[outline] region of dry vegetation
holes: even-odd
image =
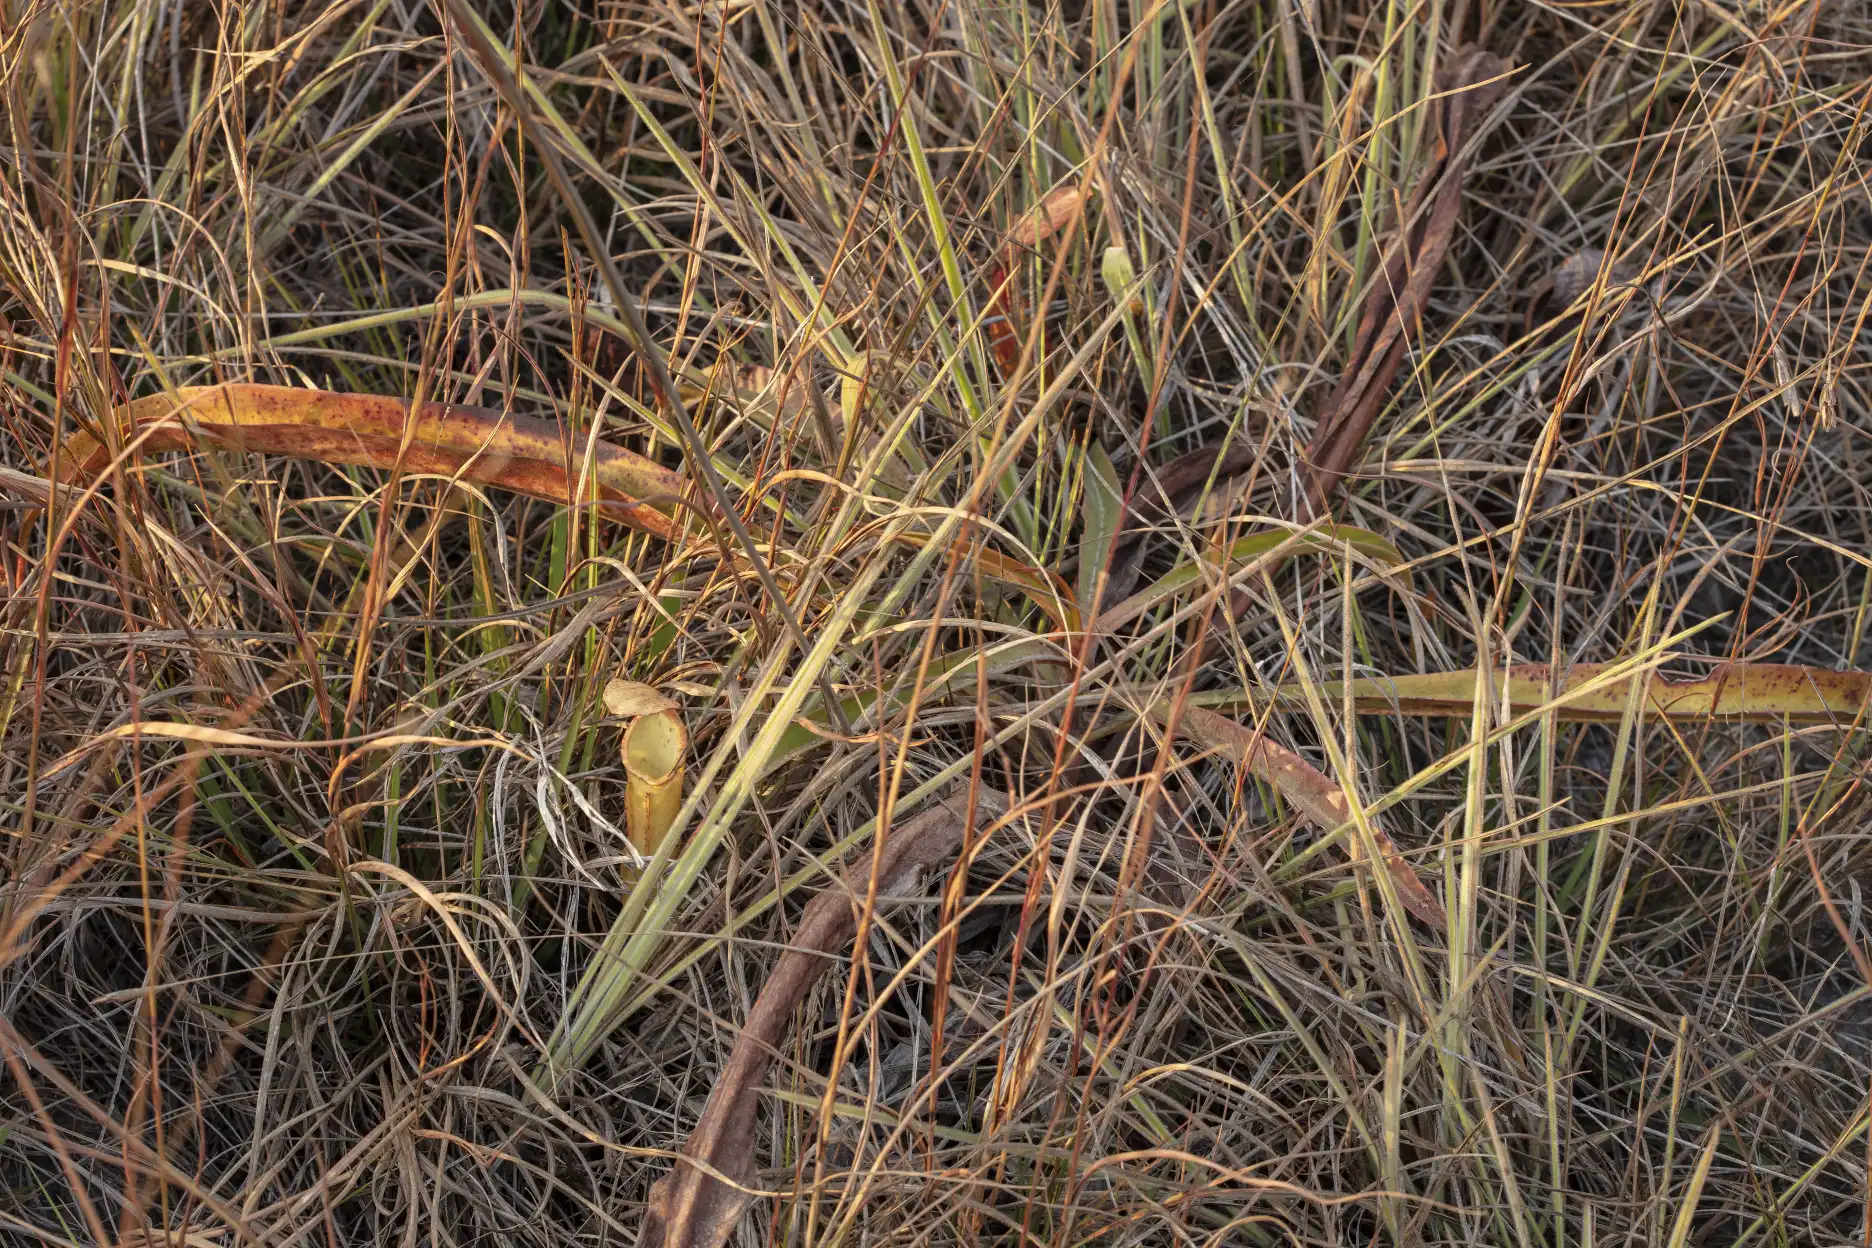
[[[1872,1052],[1861,707],[1872,588],[1867,150],[1872,11],[1857,0],[1356,1],[1352,0],[529,0],[519,7],[405,0],[0,0],[0,1242],[97,1245],[844,1244],[1867,1244]],[[689,737],[683,806],[648,862],[604,688],[621,675],[674,700]],[[281,416],[258,430],[178,392],[228,382],[483,407],[450,415],[253,390]],[[1712,673],[1754,682],[1675,703],[1660,682]]]

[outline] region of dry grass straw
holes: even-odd
[[[1794,1244],[1866,1242],[1872,971],[1864,911],[1863,732],[1849,679],[1802,683],[1805,710],[1739,693],[1748,714],[1662,712],[1649,693],[1731,661],[1865,669],[1872,580],[1866,149],[1872,18],[1848,3],[1376,4],[769,0],[500,5],[0,1],[0,1239],[55,1244],[629,1244],[809,905],[958,784],[997,789],[1010,805],[908,898],[865,898],[858,941],[766,1037],[743,1243]],[[292,441],[126,444],[125,405],[232,382],[471,406],[540,423],[542,473],[638,454],[682,484],[657,534],[629,528],[571,481],[534,497],[384,444],[303,459]],[[628,773],[602,691],[619,676],[680,699],[690,745],[647,865],[628,839]],[[1449,72],[1474,46],[1513,66],[1448,146]],[[1588,723],[1540,682],[1473,676],[1522,663],[1569,669]],[[1266,778],[1269,758],[1322,787],[1310,812]],[[1227,714],[1214,751],[1162,726]],[[1398,881],[1418,881],[1447,923],[1412,919]],[[1385,702],[1404,678],[1435,705]]]

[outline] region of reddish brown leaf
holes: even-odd
[[[1145,473],[1131,504],[1126,527],[1158,522],[1191,506],[1196,500],[1198,491],[1213,479],[1218,486],[1253,467],[1257,454],[1256,448],[1241,440],[1224,450],[1222,443],[1205,445]]]
[[[1015,324],[1017,313],[1017,297],[1009,282],[1017,251],[1034,247],[1052,236],[1078,216],[1090,196],[1086,187],[1075,185],[1057,188],[1049,193],[1010,228],[1005,248],[990,271],[991,300],[984,314],[994,355],[1004,371],[1011,372],[1018,363],[1021,347],[1020,334]]]
[[[1342,788],[1296,753],[1231,719],[1200,707],[1184,706],[1175,717],[1176,734],[1205,747],[1235,754],[1252,773],[1276,787],[1301,813],[1328,833],[1343,826],[1353,818],[1350,803]],[[1418,919],[1440,931],[1448,931],[1447,913],[1376,820],[1369,820],[1370,831],[1403,906]],[[1152,710],[1160,721],[1170,725],[1172,717],[1168,703],[1159,703]],[[1347,840],[1355,861],[1359,856],[1359,842],[1355,835]]]
[[[1040,203],[1026,213],[1009,231],[1009,242],[1016,247],[1031,248],[1055,234],[1076,216],[1087,201],[1088,193],[1085,187],[1075,185],[1056,188],[1045,196]]]
[[[673,520],[653,503],[680,495],[682,478],[643,457],[600,440],[592,446],[589,470],[585,465],[585,439],[565,440],[557,424],[482,408],[430,403],[412,417],[407,403],[394,398],[252,384],[184,388],[136,400],[114,412],[122,441],[140,437],[142,451],[157,452],[213,447],[311,459],[327,463],[387,467],[401,463],[404,471],[441,474],[570,505],[582,474],[587,472],[608,515],[665,538],[673,533]],[[90,479],[108,467],[110,452],[87,433],[72,436],[61,458],[61,476],[67,483]]]
[[[766,981],[674,1169],[651,1189],[640,1248],[719,1248],[733,1231],[750,1201],[755,1172],[754,1149],[759,1098],[771,1057],[782,1045],[799,1004],[835,955],[849,947],[856,932],[859,908],[871,891],[874,853],[867,851],[847,866],[838,883],[822,891],[807,906],[793,938]],[[957,793],[890,832],[877,856],[876,895],[901,894],[916,886],[927,873],[945,866],[958,852],[971,816],[966,797]],[[976,807],[984,816],[1004,812],[1007,799],[991,790],[979,790]]]
[[[1402,238],[1390,250],[1363,308],[1352,354],[1321,414],[1305,455],[1306,499],[1315,514],[1352,466],[1402,360],[1408,337],[1422,316],[1432,284],[1453,237],[1475,121],[1492,106],[1503,90],[1506,61],[1472,46],[1458,53],[1452,65],[1438,76],[1436,171],[1422,180],[1404,214]],[[1426,216],[1422,207],[1434,188],[1434,199]]]

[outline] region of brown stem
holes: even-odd
[[[860,854],[834,883],[808,903],[796,932],[763,986],[700,1117],[672,1170],[651,1189],[640,1248],[719,1248],[733,1231],[753,1196],[755,1127],[760,1095],[771,1059],[782,1045],[799,1004],[838,952],[850,946],[865,897],[903,893],[955,857],[974,814],[964,794],[953,794],[900,827],[889,830],[881,847]],[[974,803],[979,813],[994,816],[1008,808],[1004,795],[981,788]],[[877,887],[871,888],[875,860]]]
[[[1438,76],[1436,172],[1422,180],[1403,216],[1403,226],[1365,303],[1351,357],[1323,410],[1304,457],[1305,503],[1308,515],[1319,515],[1336,486],[1351,469],[1403,359],[1409,331],[1422,319],[1431,285],[1450,247],[1461,202],[1463,177],[1471,156],[1470,143],[1476,120],[1492,106],[1503,89],[1507,63],[1493,54],[1471,46],[1458,54],[1453,64]],[[1432,201],[1425,217],[1425,200]]]

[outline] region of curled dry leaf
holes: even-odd
[[[791,943],[776,963],[753,1006],[701,1116],[672,1169],[651,1190],[640,1248],[719,1248],[733,1231],[750,1201],[756,1171],[754,1152],[759,1094],[773,1054],[783,1046],[790,1023],[802,999],[837,954],[851,946],[863,900],[872,894],[874,852],[864,851],[845,869],[839,880],[808,903]],[[1005,796],[979,789],[972,813],[965,794],[956,793],[890,832],[876,855],[876,895],[901,894],[915,887],[927,873],[944,867],[957,854],[973,813],[990,818],[1007,810]]]
[[[1529,292],[1524,313],[1524,331],[1532,333],[1540,316],[1563,312],[1604,277],[1604,288],[1609,291],[1637,281],[1640,274],[1638,266],[1614,258],[1608,265],[1607,253],[1602,248],[1588,247],[1575,252],[1566,258],[1552,274],[1535,284]]]
[[[570,505],[583,478],[609,515],[664,538],[673,534],[674,521],[654,504],[682,494],[682,478],[641,456],[601,440],[591,444],[587,467],[585,438],[571,438],[555,423],[483,408],[431,403],[412,414],[408,404],[396,398],[254,384],[182,388],[136,400],[114,411],[121,441],[140,437],[143,451],[158,452],[213,447],[310,459],[326,463],[384,467],[400,464],[405,472],[440,474]],[[80,432],[69,440],[59,461],[65,482],[84,481],[107,469],[112,453],[89,433]]]
[[[990,272],[991,301],[984,313],[994,355],[1002,368],[1011,372],[1018,363],[1021,347],[1020,334],[1014,322],[1017,318],[1017,297],[1008,282],[1017,250],[1033,248],[1060,231],[1078,216],[1088,201],[1091,192],[1084,185],[1057,187],[1019,219],[1009,230],[1006,245]]]
[[[1606,252],[1597,248],[1589,248],[1575,253],[1562,263],[1553,276],[1553,299],[1563,307],[1570,305],[1596,283],[1603,271],[1609,285],[1619,285],[1635,280],[1637,270],[1629,264],[1617,262],[1608,267],[1606,263]]]
[[[1074,185],[1057,188],[1043,197],[1041,202],[1025,214],[1009,231],[1009,242],[1017,247],[1030,248],[1054,235],[1079,213],[1088,199],[1088,191],[1084,186]]]
[[[1330,832],[1344,826],[1352,817],[1350,802],[1341,787],[1299,755],[1227,717],[1199,707],[1186,706],[1174,717],[1176,734],[1205,747],[1235,754],[1252,773],[1276,787],[1298,810],[1321,829]],[[1368,824],[1374,841],[1403,906],[1421,921],[1442,932],[1449,929],[1446,911],[1375,820]],[[1173,721],[1168,703],[1155,704],[1153,714],[1166,725]],[[1347,840],[1355,859],[1359,856],[1357,837]]]
[[[607,683],[603,691],[603,703],[608,713],[614,717],[629,718],[679,709],[679,704],[648,684],[615,677]]]
[[[1519,665],[1490,673],[1494,700],[1516,714],[1541,710],[1554,703],[1558,719],[1615,723],[1624,717],[1633,680],[1642,681],[1646,716],[1683,721],[1721,720],[1775,723],[1855,723],[1872,697],[1872,673],[1775,664],[1736,663],[1724,665],[1700,680],[1673,681],[1652,670],[1607,678],[1611,664],[1573,664],[1555,681],[1549,664]],[[1354,710],[1363,714],[1406,714],[1465,717],[1473,712],[1477,673],[1465,671],[1355,680],[1350,691]],[[1341,699],[1347,691],[1337,682],[1321,686],[1320,695],[1329,702]],[[1298,688],[1282,687],[1275,695],[1288,703],[1304,697]]]

